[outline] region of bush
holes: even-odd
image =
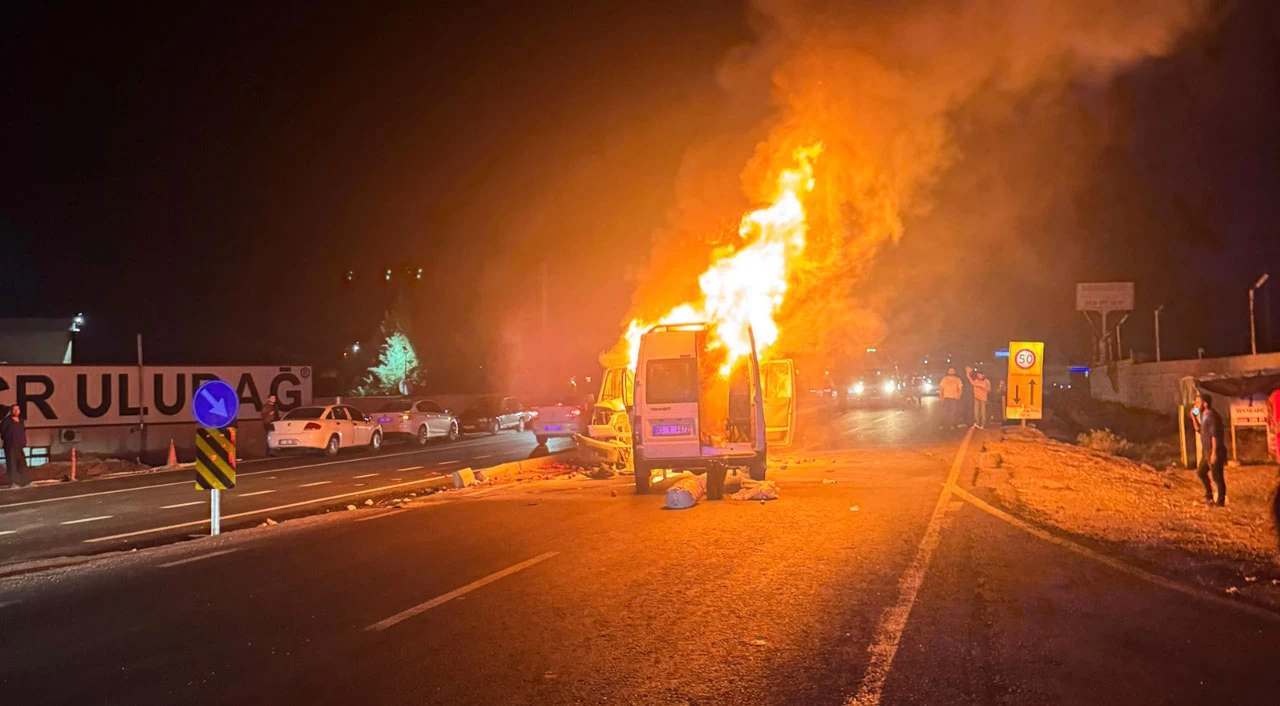
[[[1134,445],[1122,437],[1114,433],[1109,429],[1094,429],[1079,435],[1077,440],[1079,445],[1098,451],[1112,455],[1129,457],[1135,450]]]

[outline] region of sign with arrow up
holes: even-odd
[[[1012,341],[1009,346],[1008,377],[1006,403],[1006,419],[1042,419],[1043,401],[1043,364],[1044,342],[1024,342]]]

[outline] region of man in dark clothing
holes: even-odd
[[[9,413],[0,424],[0,439],[3,443],[6,461],[6,470],[9,483],[14,487],[22,488],[30,485],[26,472],[25,448],[27,440],[25,426],[21,418],[21,408],[14,404]]]
[[[266,450],[266,455],[271,456],[271,451],[270,447],[266,445],[266,433],[270,431],[272,423],[278,420],[283,416],[278,407],[277,397],[271,394],[262,408],[262,419],[264,431],[264,446]]]
[[[1213,484],[1217,487],[1216,505],[1225,506],[1226,493],[1224,471],[1226,459],[1225,454],[1225,426],[1221,417],[1212,407],[1212,401],[1209,395],[1202,393],[1199,397],[1196,407],[1199,411],[1198,422],[1201,444],[1201,453],[1197,473],[1204,487],[1206,504],[1214,504]],[[1212,474],[1213,485],[1209,482]]]

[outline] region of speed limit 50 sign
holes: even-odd
[[[1043,419],[1043,366],[1044,342],[1011,341],[1009,347],[1008,390],[1006,398],[1006,419]]]

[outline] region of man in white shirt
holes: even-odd
[[[991,383],[982,372],[978,372],[974,375],[967,371],[969,381],[973,388],[974,402],[974,427],[985,428],[988,398],[991,388]]]
[[[963,382],[956,374],[954,368],[949,368],[947,374],[939,381],[939,394],[942,404],[943,421],[944,425],[960,425],[959,416],[960,411],[959,406],[963,390]]]

